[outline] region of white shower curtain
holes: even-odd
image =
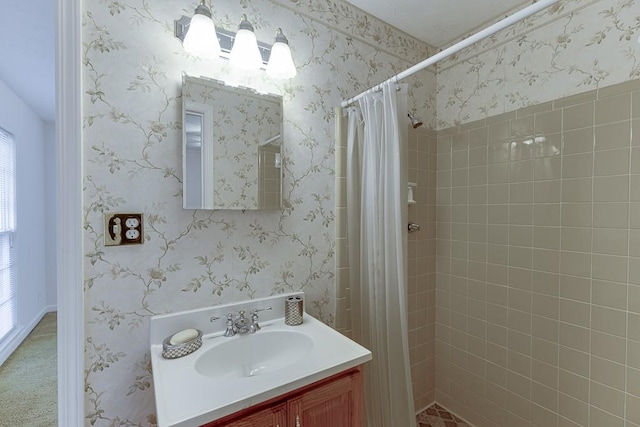
[[[407,284],[407,203],[406,140],[407,84],[386,83],[381,92],[366,95],[360,101],[360,107],[349,110],[347,160],[347,217],[353,338],[373,352],[373,361],[365,367],[365,390],[367,422],[368,427],[416,427],[409,361],[408,344],[406,288]]]

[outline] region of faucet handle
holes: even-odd
[[[254,309],[252,312],[252,314],[257,314],[259,312],[264,311],[268,311],[272,310],[272,307],[270,306],[265,308],[259,309]]]
[[[272,307],[271,306],[264,308],[260,309],[256,309],[252,310],[251,317],[251,318],[254,323],[257,322],[258,318],[258,312],[264,311],[268,311],[272,310]]]
[[[269,307],[261,309],[255,309],[252,311],[251,318],[252,323],[251,323],[249,332],[252,334],[260,330],[261,328],[258,323],[259,315],[258,317],[258,312],[268,310],[272,310],[272,309],[271,305]]]
[[[232,313],[228,313],[226,317],[226,330],[224,334],[225,337],[231,337],[235,335],[236,331],[233,320],[234,316]]]
[[[252,319],[252,321],[256,322],[258,319],[258,312],[264,311],[268,311],[272,310],[272,307],[270,306],[265,308],[260,309],[256,309],[252,310],[252,315],[251,313]]]

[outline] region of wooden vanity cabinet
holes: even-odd
[[[364,427],[364,402],[362,376],[360,368],[358,367],[333,376],[297,390],[216,421],[207,424],[202,427],[355,427]]]
[[[287,425],[287,405],[283,403],[262,410],[249,415],[244,416],[237,420],[225,425],[232,425],[235,427],[283,427]]]
[[[359,408],[362,397],[353,392],[357,385],[353,382],[360,382],[361,375],[359,371],[357,380],[351,376],[344,377],[327,384],[308,391],[297,397],[288,400],[288,427],[319,427],[336,426],[353,427],[362,425],[362,415]]]

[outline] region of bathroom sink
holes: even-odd
[[[208,349],[195,361],[195,370],[202,375],[226,381],[244,379],[273,373],[297,363],[310,353],[313,347],[313,340],[306,334],[293,331],[267,331],[263,330],[253,335],[238,336]]]
[[[199,309],[153,316],[150,322],[150,345],[154,390],[158,419],[157,427],[192,427],[206,424],[302,388],[365,363],[371,359],[371,352],[305,312],[302,324],[294,326],[285,324],[285,302],[289,296],[303,296],[303,293],[290,293]],[[164,339],[188,328],[197,328],[203,332],[201,347],[191,354],[173,359],[167,359],[162,356]],[[260,330],[255,333],[225,337],[226,323],[223,319],[230,313],[237,313],[241,310],[249,313],[272,306],[272,310],[262,311],[259,317]]]

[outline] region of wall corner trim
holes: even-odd
[[[56,187],[58,225],[57,230],[57,244],[58,342],[58,425],[71,427],[84,425],[84,362],[83,345],[84,339],[82,217],[82,139],[81,32],[82,0],[57,0],[56,31],[56,157],[57,164]]]

